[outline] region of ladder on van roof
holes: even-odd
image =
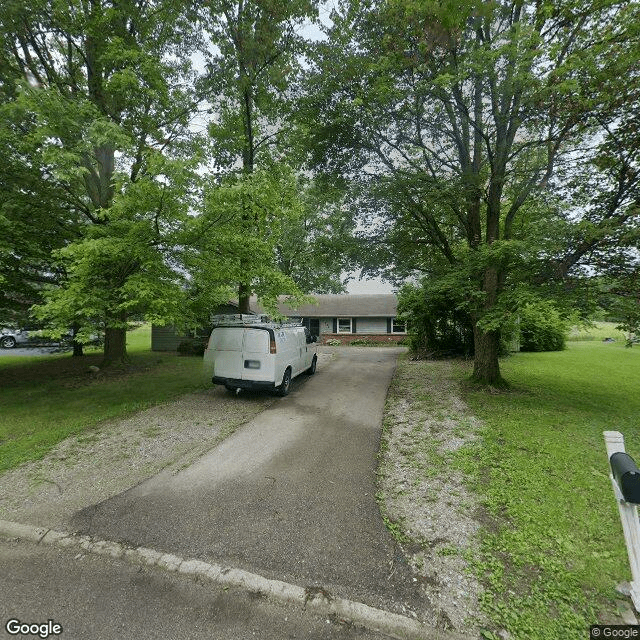
[[[263,325],[267,325],[274,328],[291,327],[298,327],[303,326],[301,322],[288,321],[284,322],[278,322],[272,321],[268,315],[264,314],[219,314],[212,316],[212,324],[215,326],[242,326]]]

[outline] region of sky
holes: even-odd
[[[356,279],[350,281],[347,285],[347,292],[351,294],[374,294],[395,293],[393,285],[378,278],[372,279],[360,280]]]

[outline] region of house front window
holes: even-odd
[[[406,326],[404,322],[401,322],[394,318],[393,320],[392,318],[391,328],[391,332],[394,333],[402,333],[402,334],[406,333]]]
[[[337,323],[337,333],[352,333],[352,322],[351,318],[338,318]]]

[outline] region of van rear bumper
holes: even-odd
[[[275,383],[267,381],[245,380],[214,376],[212,379],[213,384],[218,384],[233,388],[250,389],[261,389],[274,391],[276,387]]]

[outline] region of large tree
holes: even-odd
[[[298,32],[305,22],[317,15],[317,0],[215,0],[203,6],[202,21],[208,45],[205,52],[207,71],[204,83],[212,120],[208,127],[213,147],[213,160],[218,171],[235,176],[236,181],[251,180],[251,174],[258,169],[268,169],[274,162],[284,159],[284,138],[291,128],[288,116],[290,111],[291,87],[298,73],[304,41]],[[255,288],[256,282],[248,262],[240,265],[238,291],[239,307],[242,312],[249,312],[249,299]],[[252,218],[253,204],[246,199],[240,206],[242,213],[238,223],[251,246],[251,235],[259,239],[266,231],[259,227],[260,218]],[[243,190],[248,199],[252,190]]]
[[[598,145],[620,127],[620,109],[637,109],[638,2],[548,2],[515,0],[417,3],[412,0],[354,0],[333,15],[328,42],[319,45],[316,72],[311,81],[310,108],[322,115],[323,125],[315,128],[315,166],[357,177],[375,187],[378,216],[387,214],[397,230],[411,229],[420,252],[410,251],[404,257],[421,256],[427,267],[449,276],[457,275],[473,325],[475,354],[474,378],[493,385],[501,381],[498,358],[501,308],[510,299],[520,277],[541,282],[565,276],[598,248],[618,246],[611,240],[634,224],[638,200],[617,197],[615,187],[570,212],[557,210],[551,221],[561,227],[569,244],[558,245],[559,237],[545,236],[546,246],[536,249],[530,241],[538,212],[545,211],[538,223],[547,224],[549,209],[534,203],[565,195],[570,177],[584,158],[595,158]]]
[[[40,315],[52,318],[60,324],[97,323],[105,329],[105,364],[126,358],[126,330],[129,313],[150,310],[151,316],[170,316],[179,306],[181,272],[175,268],[176,255],[171,253],[172,238],[186,215],[192,190],[191,150],[182,143],[189,137],[187,128],[195,103],[188,57],[192,19],[187,13],[188,6],[179,0],[136,1],[132,0],[35,0],[29,3],[8,2],[0,15],[4,61],[19,72],[24,80],[13,98],[14,113],[23,118],[16,126],[24,129],[31,159],[23,152],[20,158],[26,169],[22,176],[37,175],[44,187],[31,193],[19,188],[20,194],[41,210],[49,192],[55,194],[47,211],[50,223],[33,222],[32,234],[42,234],[59,224],[69,227],[70,238],[65,239],[52,267],[65,272],[64,286],[52,288]],[[12,257],[19,257],[23,250],[19,245]]]

